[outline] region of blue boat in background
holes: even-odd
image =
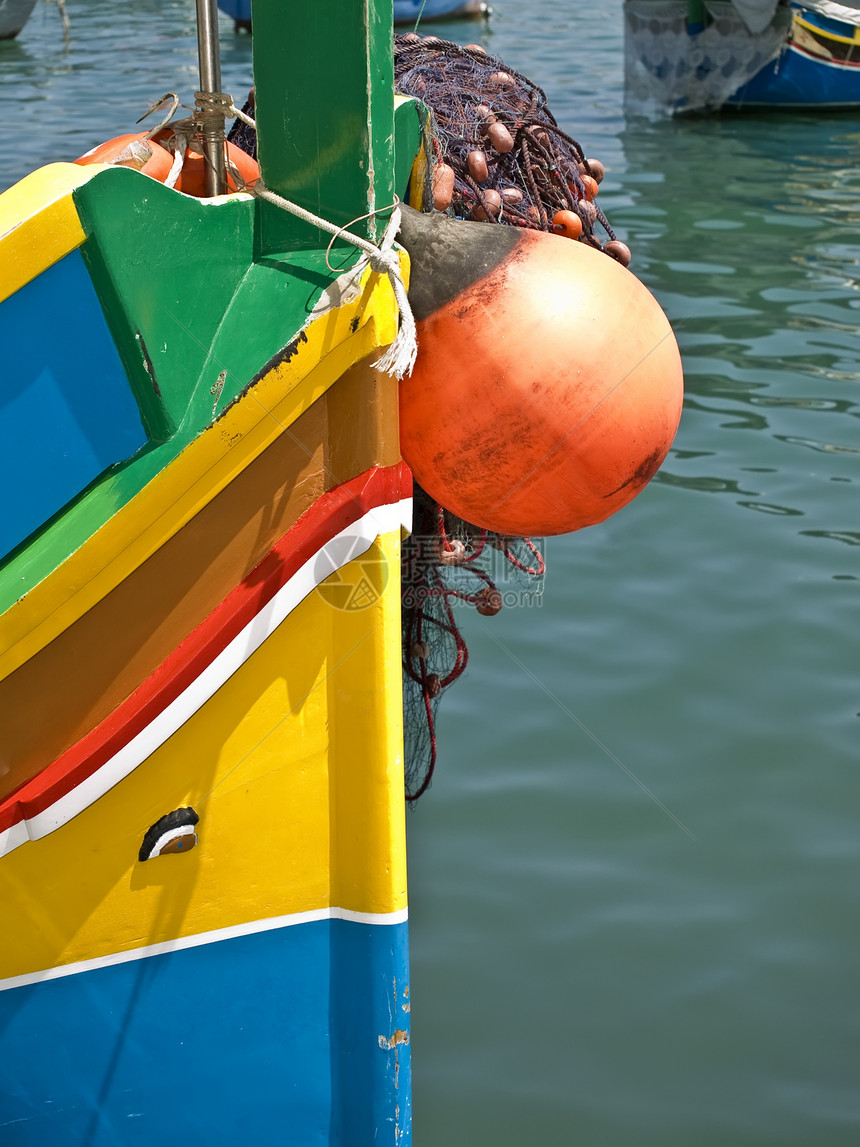
[[[480,0],[394,0],[394,24],[415,24],[420,18],[420,22],[449,18],[479,18],[489,15],[491,10],[488,5]]]
[[[424,22],[447,18],[479,18],[489,15],[491,10],[483,0],[393,0],[394,24],[414,24],[418,21]],[[237,30],[251,30],[251,0],[218,0],[218,8],[236,22]]]
[[[842,108],[860,107],[860,9],[853,10],[842,5],[826,3],[813,6],[793,4],[790,31],[780,54],[745,84],[726,102],[731,105]],[[827,10],[840,9],[840,19],[828,15]]]
[[[710,111],[724,107],[783,108],[854,108],[860,106],[860,0],[680,0],[668,4],[663,0],[625,0],[625,75],[627,103],[640,109],[655,108],[675,114]]]

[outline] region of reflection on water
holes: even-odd
[[[687,397],[683,434],[657,481],[694,490],[734,495],[739,508],[785,516],[806,516],[822,482],[855,482],[850,457],[855,451],[860,343],[857,327],[860,275],[860,185],[853,162],[860,136],[838,116],[829,132],[822,129],[820,116],[731,116],[718,119],[655,123],[633,120],[619,133],[627,166],[627,199],[610,214],[615,226],[622,222],[634,252],[642,251],[641,269],[673,318],[684,357]],[[751,491],[733,472],[750,453],[768,464],[766,489]],[[828,456],[808,483],[798,484],[796,451],[813,449]],[[831,488],[826,496],[848,526],[856,512],[849,490],[840,499]],[[748,441],[748,431],[765,432],[769,441]],[[833,529],[805,535],[832,539]],[[660,170],[660,182],[646,177]]]
[[[860,379],[860,180],[856,163],[860,116],[764,116],[649,122],[619,112],[620,22],[583,4],[542,4],[548,26],[562,9],[570,21],[564,66],[515,33],[542,23],[533,10],[500,0],[497,33],[509,62],[547,86],[556,116],[609,167],[601,204],[675,326],[685,364],[687,401],[675,447],[649,490],[607,524],[549,544],[543,618],[501,615],[493,632],[517,657],[506,660],[478,621],[468,627],[472,672],[440,721],[440,764],[434,788],[410,820],[418,1132],[427,1142],[679,1147],[854,1145],[860,1137],[860,1097],[856,1088],[857,1022],[843,1004],[853,993],[853,938],[860,843],[855,779],[858,733],[856,454]],[[616,759],[696,835],[695,846],[615,764]],[[454,1032],[480,1033],[464,1046]],[[422,1010],[428,994],[441,1016]]]

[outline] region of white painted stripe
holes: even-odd
[[[252,655],[286,618],[324,579],[367,551],[379,535],[400,528],[411,520],[412,498],[374,508],[336,535],[308,560],[184,691],[109,760],[72,790],[41,812],[22,820],[0,833],[0,858],[25,842],[44,837],[71,820],[127,776],[189,720]]]
[[[340,920],[361,924],[388,926],[407,923],[408,909],[387,913],[364,913],[337,907],[331,907],[259,920],[197,934],[83,961],[0,980],[0,991],[5,991],[105,968],[241,937],[324,920]]]

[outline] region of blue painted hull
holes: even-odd
[[[727,102],[731,105],[790,107],[848,108],[860,106],[860,53],[855,61],[830,59],[793,39],[777,59],[766,66],[736,92]],[[830,34],[851,40],[856,26],[827,18],[798,6],[796,10],[807,23],[816,27],[825,35]]]
[[[218,8],[227,15],[236,20],[247,21],[251,21],[251,0],[218,0]]]
[[[469,3],[465,0],[394,0],[394,23],[414,23],[419,17],[423,21],[466,15],[470,16],[481,15],[481,6],[473,0]]]
[[[394,0],[394,23],[415,22],[420,17],[424,21],[460,15],[480,15],[482,6],[471,0]],[[234,20],[251,21],[251,0],[218,0],[219,9]]]
[[[297,1147],[336,1143],[360,1147],[386,1143],[406,1147],[410,1144],[407,923],[379,925],[332,918],[280,927],[0,991],[0,1026],[6,1047],[16,1049],[4,1062],[0,1110],[3,1147],[147,1147],[163,1141],[233,1145],[242,1142]]]

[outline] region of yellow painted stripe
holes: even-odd
[[[72,192],[104,169],[104,165],[79,166],[71,163],[55,163],[37,170],[0,195],[0,303],[84,242],[86,237],[73,200]]]
[[[339,610],[323,584],[297,607],[275,632],[194,716],[127,778],[57,831],[14,851],[0,861],[0,895],[5,909],[0,951],[0,979],[264,919],[336,906],[352,912],[385,913],[401,911],[407,904],[403,783],[400,618],[400,535],[395,531],[383,535],[368,553],[335,575],[355,585],[368,574],[379,595],[363,609]],[[199,845],[191,851],[138,862],[137,853],[147,828],[167,812],[188,804],[199,812]]]
[[[292,358],[271,370],[211,427],[207,429],[75,553],[6,612],[0,622],[0,679],[14,671],[100,600],[169,539],[353,365],[396,337],[398,311],[388,277],[365,271],[360,297],[316,319],[305,328],[305,338]],[[363,323],[353,335],[350,324],[356,317]],[[408,257],[401,253],[405,274],[408,269]]]
[[[828,39],[842,43],[854,44],[860,42],[860,28],[855,28],[854,32],[852,36],[844,36],[821,28],[811,23],[804,19],[796,13],[793,18],[796,23],[812,33],[817,37]]]

